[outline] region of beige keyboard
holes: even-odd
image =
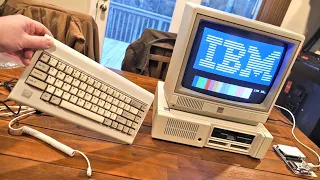
[[[82,116],[86,121],[90,120],[91,124],[81,123],[94,130],[98,130],[91,126],[92,122],[96,123],[99,127],[99,132],[110,134],[115,133],[120,133],[128,137],[130,141],[118,135],[112,135],[116,138],[132,144],[133,139],[140,127],[153,99],[153,95],[128,81],[128,87],[123,90],[114,86],[122,81],[108,82],[102,80],[105,78],[99,78],[101,71],[98,76],[93,75],[92,72],[84,71],[88,66],[84,66],[82,70],[72,63],[55,56],[51,52],[36,52],[36,55],[32,60],[29,73],[25,73],[25,79],[24,84],[32,87],[37,90],[39,100],[45,103],[47,107],[44,106],[45,112],[52,113],[59,116],[60,115],[50,109],[52,106],[60,109],[67,110],[68,114],[63,113],[62,118],[67,119],[70,113]],[[133,94],[128,93],[138,87],[138,97],[144,94],[147,98],[145,102]],[[106,74],[105,79],[114,78],[123,78],[113,73],[113,77]],[[15,95],[15,88],[10,97],[16,100]],[[28,104],[34,107],[34,103]],[[77,123],[77,120],[72,121]],[[26,101],[20,101],[23,103]]]

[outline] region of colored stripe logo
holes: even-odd
[[[236,97],[247,99],[249,99],[250,96],[253,90],[254,89],[239,86],[222,82],[217,81],[213,80],[198,76],[195,76],[193,80],[192,86],[195,87],[218,93]]]

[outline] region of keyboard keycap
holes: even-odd
[[[119,103],[119,100],[115,98],[114,99],[112,102],[112,104],[116,105],[116,107]]]
[[[99,99],[98,104],[98,106],[103,107],[105,103],[106,102],[101,99]]]
[[[142,105],[140,102],[133,100],[131,100],[130,105],[131,105],[137,108],[138,109],[140,109]]]
[[[79,86],[79,90],[80,89],[84,91],[86,90],[87,86],[87,84],[83,82],[81,82]]]
[[[64,71],[66,74],[71,75],[73,71],[73,68],[69,66],[66,66],[65,70]]]
[[[43,81],[45,81],[47,77],[47,74],[39,70],[34,68],[31,72],[30,75],[32,75],[32,76],[37,78]]]
[[[55,77],[58,71],[58,70],[52,67],[51,66],[48,72],[48,74]]]
[[[39,80],[33,77],[29,76],[26,81],[26,83],[30,85],[39,89],[44,90],[46,89],[47,85],[46,83]]]
[[[95,82],[93,86],[98,89],[100,88],[101,84],[100,82],[96,81]]]
[[[60,88],[62,87],[63,83],[64,82],[58,79],[57,78],[54,84],[55,87]]]
[[[124,108],[125,104],[124,102],[120,101],[120,104],[119,102],[118,107],[123,108]]]
[[[108,96],[106,100],[107,102],[111,103],[113,101],[113,97],[109,95]]]
[[[133,135],[134,133],[134,129],[132,129],[130,128],[128,132],[129,135]]]
[[[40,61],[38,61],[35,66],[36,68],[44,72],[47,72],[48,71],[50,67],[46,64]]]
[[[135,115],[132,114],[126,111],[123,111],[123,112],[124,113],[120,114],[128,119],[133,120],[135,119]]]
[[[53,94],[55,90],[55,87],[51,85],[48,85],[46,89],[46,93],[47,91],[48,93]]]
[[[127,126],[124,126],[123,130],[121,130],[125,133],[128,133],[129,129]]]
[[[106,92],[108,88],[107,87],[106,85],[102,84],[100,88],[100,89],[102,92]]]
[[[110,126],[112,124],[112,120],[105,118],[104,124],[108,126]]]
[[[78,88],[72,86],[69,92],[70,93],[74,95],[76,95],[78,91]]]
[[[62,96],[62,100],[63,99],[68,101],[70,99],[71,95],[70,93],[66,92],[64,92]]]
[[[52,96],[50,100],[50,103],[52,103],[56,105],[59,105],[61,101],[61,98],[54,96]]]
[[[104,115],[105,110],[103,108],[99,107],[97,113],[101,115]]]
[[[61,79],[59,80],[64,80],[64,79],[66,75],[66,74],[61,71],[59,71],[56,76],[56,78]]]
[[[58,64],[56,68],[60,71],[64,71],[64,70],[66,66],[64,63],[60,62],[58,62]]]
[[[141,118],[137,116],[136,116],[134,120],[135,122],[139,123],[141,120]]]
[[[130,127],[131,127],[132,123],[132,121],[128,120],[127,119],[126,125]]]
[[[119,108],[118,108],[116,112],[119,116],[120,115],[123,113],[123,109]]]
[[[72,77],[77,78],[79,78],[81,73],[79,71],[75,70],[74,70],[72,74]]]
[[[56,79],[56,78],[50,75],[49,74],[46,80],[47,83],[53,85]]]
[[[72,84],[73,86],[78,87],[80,83],[81,82],[77,79],[73,79]]]
[[[70,99],[69,100],[71,103],[76,104],[76,103],[78,99],[78,97],[74,95],[71,95]]]
[[[113,121],[111,126],[114,128],[117,128],[118,124],[117,122]]]
[[[50,60],[50,56],[48,56],[48,55],[43,53],[40,58],[40,60],[46,63]]]
[[[91,112],[92,111],[96,113],[97,112],[99,107],[97,105],[93,104],[91,108]]]
[[[105,109],[108,110],[111,108],[111,104],[107,102],[106,102],[104,106]]]
[[[117,130],[122,131],[124,126],[122,124],[118,124]]]
[[[60,97],[62,96],[63,92],[61,89],[56,88],[54,94],[55,96]]]
[[[129,103],[131,102],[131,98],[127,97],[126,96],[124,102]]]
[[[115,113],[117,111],[117,107],[113,105],[112,106],[110,110],[110,111]]]
[[[117,115],[113,113],[112,112],[110,117],[113,121],[114,120],[117,118]]]
[[[85,100],[84,100],[80,98],[79,98],[77,102],[77,105],[81,107],[84,106]]]
[[[64,83],[62,87],[63,90],[68,92],[70,90],[71,86],[70,84]]]
[[[133,107],[131,107],[129,111],[133,114],[136,115],[137,115],[139,111],[137,111],[139,110]]]
[[[62,107],[66,109],[74,112],[81,115],[91,119],[100,123],[103,123],[104,121],[104,117],[87,110],[77,106],[71,103],[64,100],[63,99],[60,105]]]
[[[99,98],[95,97],[94,95],[91,100],[91,103],[96,104],[98,103]]]
[[[92,103],[86,101],[84,105],[84,108],[89,109],[87,110],[91,109]]]
[[[119,98],[120,94],[119,92],[115,91],[114,90],[113,97],[118,98]]]
[[[88,86],[86,90],[86,92],[87,92],[91,94],[93,93],[94,89],[92,86]]]
[[[100,98],[103,100],[106,100],[107,96],[107,94],[103,92],[100,94]]]
[[[99,97],[101,92],[100,90],[96,89],[93,91],[93,95],[97,97]]]
[[[66,75],[65,80],[64,78],[64,82],[71,84],[71,83],[73,79],[74,78],[69,75]]]
[[[117,116],[116,121],[123,124],[126,124],[127,119],[120,116]]]
[[[92,97],[92,95],[91,95],[87,93],[86,93],[84,98],[86,101],[90,101]]]
[[[143,115],[143,112],[141,111],[139,111],[137,115],[140,117],[144,116]]]
[[[127,104],[125,104],[124,108],[126,111],[130,111],[131,106]]]
[[[112,90],[114,89],[108,88],[107,93],[107,94],[112,95],[114,91]]]
[[[86,81],[88,77],[88,76],[82,73],[81,72],[79,79],[84,82],[86,82]]]
[[[131,127],[134,129],[137,129],[138,128],[138,124],[136,123],[132,123]]]
[[[57,65],[58,61],[59,60],[54,59],[56,58],[51,57],[48,64],[51,66],[55,67]]]
[[[147,106],[143,105],[142,104],[141,110],[145,112],[146,110],[147,112]]]
[[[83,98],[85,96],[85,92],[81,90],[79,90],[77,94],[77,95],[79,98]]]
[[[92,85],[94,84],[94,79],[90,77],[88,77],[87,80],[87,84]]]
[[[104,115],[105,117],[109,118],[111,116],[111,112],[107,110],[105,110]]]
[[[51,97],[51,94],[50,94],[46,92],[44,92],[41,97],[42,100],[49,101]]]

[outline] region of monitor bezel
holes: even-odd
[[[301,42],[297,40],[275,34],[243,25],[228,21],[212,17],[207,16],[203,14],[197,13],[194,22],[184,56],[183,57],[182,65],[179,74],[174,90],[174,92],[180,94],[203,100],[209,101],[213,101],[217,103],[221,103],[226,105],[237,106],[235,107],[245,108],[258,111],[268,112],[273,102],[283,81],[291,64],[291,62],[295,55],[295,53]],[[274,81],[270,89],[268,94],[265,98],[264,101],[258,104],[239,102],[234,101],[211,96],[198,92],[182,87],[182,82],[184,74],[195,37],[201,20],[211,21],[214,23],[221,24],[225,26],[229,26],[237,28],[243,30],[247,31],[261,34],[288,43],[288,47],[277,76]]]

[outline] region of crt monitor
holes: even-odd
[[[164,88],[167,101],[171,108],[214,117],[253,125],[265,122],[270,112],[296,57],[297,53],[304,41],[304,36],[293,33],[282,28],[227,13],[221,12],[202,6],[190,3],[187,3],[179,30],[178,35],[168,71]]]

